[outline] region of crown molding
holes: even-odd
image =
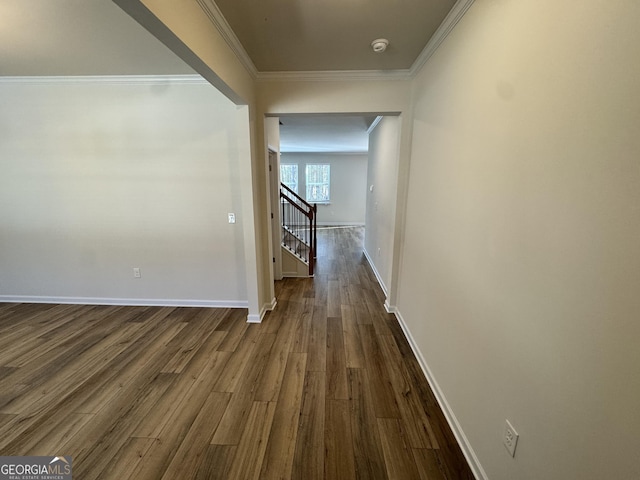
[[[40,84],[107,84],[130,85],[152,85],[172,83],[172,84],[195,85],[211,85],[208,81],[199,75],[107,75],[103,76],[16,76],[0,77],[0,84],[23,84],[27,85]]]
[[[429,41],[423,50],[414,62],[409,71],[412,78],[416,75],[431,57],[461,19],[474,2],[474,0],[458,0]]]
[[[309,82],[320,81],[347,81],[351,80],[362,81],[406,80],[410,78],[410,70],[338,70],[334,71],[291,71],[269,72],[259,72],[256,79],[261,82],[278,81],[305,81]]]
[[[199,5],[221,35],[227,44],[231,49],[245,68],[254,79],[258,77],[258,71],[253,62],[221,12],[219,8],[213,0],[196,0]]]

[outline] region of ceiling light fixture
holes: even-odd
[[[389,44],[388,40],[383,38],[379,38],[379,39],[374,40],[371,44],[372,47],[374,52],[379,53],[380,53],[384,52]]]

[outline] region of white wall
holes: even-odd
[[[166,80],[148,83],[90,82],[5,82],[0,83],[0,286],[0,298],[31,300],[45,299],[107,302],[247,305],[243,244],[243,202],[240,192],[239,145],[248,144],[248,131],[241,135],[234,120],[238,109],[209,84],[182,84]],[[238,224],[227,224],[227,212],[237,212]],[[131,268],[141,267],[142,278],[134,280]]]
[[[386,295],[391,281],[391,273],[392,269],[396,211],[396,201],[398,184],[399,138],[400,119],[396,116],[384,116],[371,132],[369,136],[369,149],[367,179],[365,251]]]
[[[564,2],[548,0],[521,0],[517,2],[477,1],[416,78],[414,125],[403,258],[397,306],[440,390],[487,474],[492,480],[640,479],[640,407],[640,320],[640,94],[640,28],[640,3],[631,0]],[[521,435],[515,458],[510,457],[500,441],[507,417]]]
[[[246,105],[236,112],[235,121],[239,131],[247,131],[251,141],[241,145],[238,153],[241,196],[243,202],[245,270],[249,311],[248,322],[259,322],[267,310],[273,308],[275,303],[269,242],[261,241],[269,235],[266,182],[267,178],[265,167],[266,146],[262,121],[256,114],[255,101],[255,70],[246,58],[242,59],[228,44],[226,33],[219,31],[199,2],[174,2],[163,0],[112,0],[167,46],[185,62],[237,105]]]
[[[267,192],[269,192],[269,220],[271,224],[271,238],[270,247],[272,256],[275,260],[272,264],[273,274],[272,278],[280,281],[283,277],[283,259],[281,250],[280,203],[279,191],[280,139],[279,117],[269,117],[264,119],[265,135],[268,150],[274,153],[272,154],[268,153],[267,181],[268,185]]]
[[[318,211],[317,224],[326,226],[345,225],[364,225],[365,221],[367,176],[367,154],[311,153],[281,153],[281,164],[298,164],[299,181],[298,186],[298,194],[305,199],[306,186],[305,179],[305,164],[329,164],[331,181],[330,200],[329,204],[317,204]]]

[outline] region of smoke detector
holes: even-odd
[[[372,47],[374,52],[379,53],[380,53],[384,52],[389,44],[388,40],[383,38],[379,38],[379,39],[374,40],[371,44]]]

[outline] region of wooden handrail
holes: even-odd
[[[314,207],[301,197],[294,191],[289,187],[283,183],[281,183],[281,187],[291,194],[304,205],[310,210],[314,209]],[[281,197],[282,195],[282,190],[281,192]]]
[[[289,202],[289,203],[305,215],[305,216],[310,219],[314,217],[313,216],[314,211],[312,206],[311,205],[309,210],[304,209],[297,203],[296,202],[292,202],[290,198],[285,194],[281,192],[280,193],[280,197],[290,201]]]
[[[309,265],[309,275],[313,277],[314,267],[317,256],[316,252],[317,248],[317,204],[311,205],[303,199],[289,187],[281,183],[280,195],[282,208],[282,213],[281,218],[283,231],[290,232],[286,235],[283,234],[283,245],[293,251]],[[297,221],[285,209],[286,204],[293,206],[300,216]],[[299,228],[303,223],[307,225],[302,228],[304,233],[300,236]]]

